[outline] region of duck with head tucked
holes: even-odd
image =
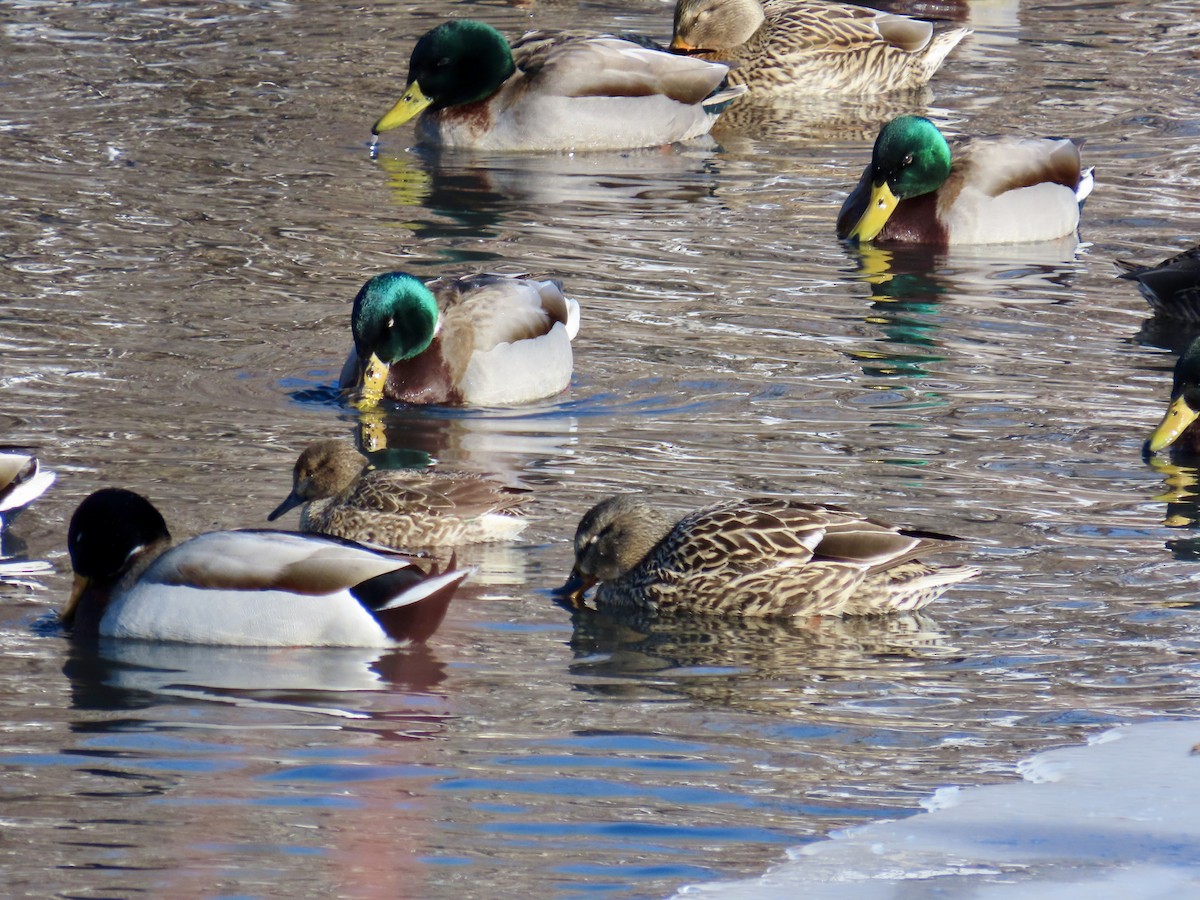
[[[527,402],[558,394],[568,387],[573,367],[571,343],[579,329],[579,306],[563,294],[560,283],[488,274],[442,278],[426,283],[408,273],[392,272],[370,278],[355,298],[351,319],[354,347],[343,369],[339,387],[358,391],[363,407],[385,399],[417,404],[505,405]]]
[[[292,493],[267,517],[271,522],[297,506],[303,505],[300,523],[301,530],[401,549],[414,549],[507,540],[518,536],[528,523],[518,508],[530,499],[527,491],[507,487],[479,475],[405,469],[371,469],[367,459],[348,443],[337,440],[327,440],[308,445],[294,464]]]
[[[745,88],[723,86],[729,67],[683,57],[614,36],[587,37],[533,31],[510,45],[493,27],[474,20],[452,20],[436,27],[419,39],[411,54],[405,95],[372,126],[376,136],[419,116],[418,132],[423,144],[498,151],[618,150],[658,146],[707,134],[726,104]]]
[[[75,574],[74,590],[59,617],[76,635],[222,645],[258,646],[389,647],[408,641],[424,641],[437,627],[457,586],[470,574],[470,570],[426,572],[412,560],[330,537],[271,531],[229,531],[205,533],[173,547],[164,518],[147,499],[131,491],[110,488],[97,491],[84,500],[71,517],[67,545]]]
[[[937,127],[927,118],[905,114],[887,123],[876,139],[871,160],[856,188],[847,198],[837,218],[837,237],[861,241],[891,241],[937,245],[1018,243],[1051,240],[1073,234],[1078,226],[1081,205],[1093,188],[1092,169],[1082,169],[1079,145],[1070,140],[1005,137],[972,140],[957,147],[954,153]]]
[[[960,27],[935,34],[931,23],[904,16],[842,3],[809,0],[677,0],[672,49],[731,64],[730,84],[745,84],[752,97],[806,99],[831,93],[868,94],[919,88],[929,81],[947,56],[971,31]]]
[[[1177,453],[1188,456],[1200,455],[1200,424],[1196,423],[1200,415],[1200,337],[1196,337],[1178,359],[1174,368],[1172,388],[1169,407],[1159,424],[1145,444],[1144,451],[1147,455],[1170,449]]]
[[[836,506],[817,505],[781,498],[756,498],[715,503],[676,520],[637,495],[617,495],[596,505],[581,520],[574,539],[575,567],[560,592],[578,607],[587,589],[598,584],[595,599],[598,608],[657,614],[670,613],[777,617],[863,615],[913,611],[927,605],[951,585],[976,576],[979,570],[970,566],[935,566],[916,558],[958,539],[951,536],[895,527]]]

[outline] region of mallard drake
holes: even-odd
[[[31,503],[43,494],[55,480],[55,473],[48,471],[43,471],[37,458],[26,454],[7,452],[0,452],[0,513],[21,509]],[[3,520],[0,516],[0,528],[3,528]]]
[[[926,605],[951,585],[975,576],[979,570],[969,566],[936,567],[915,558],[957,537],[894,527],[842,508],[770,497],[716,503],[675,520],[636,495],[617,495],[596,505],[581,520],[574,539],[575,566],[561,594],[578,606],[585,592],[597,582],[596,605],[640,612],[673,612],[749,616],[864,615],[916,610]]]
[[[418,131],[423,142],[433,145],[499,151],[612,150],[654,146],[685,140],[707,133],[726,104],[746,89],[722,86],[729,67],[682,57],[613,36],[588,37],[532,31],[511,45],[493,27],[474,20],[454,20],[435,27],[417,41],[410,58],[406,93],[372,127],[376,136],[421,115]]]
[[[952,161],[951,149],[936,126],[924,117],[904,115],[886,124],[876,139],[870,165],[840,211],[836,225],[838,238],[947,245],[1013,243],[1049,240],[1072,234],[1078,226],[1080,207],[1093,187],[1092,169],[1081,169],[1079,146],[1069,139],[1035,139],[1008,137],[972,140],[957,148]]]
[[[1144,265],[1117,259],[1116,264],[1125,271],[1119,277],[1136,282],[1140,292],[1155,312],[1170,317],[1192,322],[1200,322],[1200,245],[1169,258],[1156,265]]]
[[[457,586],[471,573],[468,569],[426,573],[411,560],[331,537],[272,531],[229,531],[205,533],[173,547],[164,518],[146,498],[127,490],[108,488],[97,491],[84,500],[71,517],[67,545],[75,574],[74,589],[59,618],[77,634],[205,644],[255,646],[334,646],[389,647],[408,640],[424,640],[436,629]]]
[[[370,278],[355,297],[352,313],[353,350],[343,369],[339,386],[359,390],[363,403],[369,405],[383,398],[417,404],[460,404],[491,405],[527,402],[560,393],[569,385],[573,364],[571,343],[579,328],[579,304],[563,295],[561,283],[487,274],[442,278],[426,283],[404,272],[392,272]]]
[[[1195,424],[1200,414],[1200,337],[1196,337],[1178,359],[1174,368],[1170,405],[1162,420],[1146,443],[1145,449],[1147,453],[1156,453],[1169,448],[1188,455],[1200,454],[1200,425]]]
[[[793,96],[803,99],[827,93],[866,94],[917,88],[928,82],[950,52],[971,32],[961,27],[934,34],[932,23],[844,3],[810,0],[678,0],[674,15],[673,49],[732,64],[729,83],[746,85],[753,97]]]
[[[528,523],[517,508],[529,499],[526,491],[507,487],[478,475],[404,469],[381,470],[369,468],[368,460],[352,446],[344,441],[330,440],[310,444],[300,455],[293,469],[293,489],[287,498],[267,517],[271,522],[302,503],[300,530],[403,549],[409,549],[506,540],[516,537]]]

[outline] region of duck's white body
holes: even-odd
[[[411,568],[413,583],[377,608],[382,612],[409,606],[461,581],[470,573],[461,569],[427,577],[414,564],[349,543],[317,536],[265,531],[205,533],[163,553],[132,584],[117,587],[99,623],[99,634],[106,637],[245,646],[332,646],[389,647],[401,642],[387,632],[371,609],[355,595],[364,581]]]

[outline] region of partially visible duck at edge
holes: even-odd
[[[1149,455],[1169,449],[1183,455],[1193,456],[1200,453],[1200,426],[1196,423],[1200,415],[1200,337],[1196,337],[1180,356],[1175,365],[1169,406],[1161,421],[1144,446],[1144,454]]]
[[[1182,252],[1153,265],[1144,265],[1124,260],[1116,260],[1116,264],[1125,271],[1118,277],[1136,282],[1141,294],[1157,314],[1189,322],[1200,323],[1200,245]]]
[[[43,470],[37,458],[23,453],[7,452],[0,452],[0,514],[16,511],[27,506],[43,494],[53,483],[56,477],[54,473],[48,470]],[[0,528],[3,528],[3,520],[0,516]]]
[[[1093,188],[1092,169],[1082,169],[1079,145],[1067,139],[1001,137],[972,139],[959,145],[953,152],[938,128],[926,117],[904,115],[886,124],[875,141],[871,162],[840,210],[836,227],[838,238],[862,241],[891,241],[939,245],[1016,243],[1052,240],[1073,234],[1079,223],[1080,207]]]
[[[272,521],[301,505],[300,529],[305,532],[313,532],[400,549],[440,548],[452,545],[509,540],[518,536],[528,523],[518,508],[530,499],[529,491],[508,487],[479,475],[425,470],[371,468],[367,459],[346,441],[328,440],[310,444],[300,455],[293,468],[293,487],[289,495],[267,518]]]
[[[471,570],[426,572],[410,559],[324,536],[258,530],[209,532],[173,546],[163,515],[145,498],[128,490],[109,488],[94,492],[79,505],[70,522],[67,541],[76,583],[59,619],[76,635],[220,645],[262,646],[383,647],[427,639],[441,622],[454,591]]]
[[[440,278],[426,283],[405,272],[389,272],[369,279],[355,297],[351,319],[354,347],[341,373],[340,388],[358,391],[363,407],[385,399],[417,404],[502,405],[528,402],[559,394],[569,385],[573,367],[571,343],[579,330],[579,304],[564,295],[560,282],[486,274]]]

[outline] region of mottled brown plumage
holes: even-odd
[[[779,498],[759,498],[719,503],[674,520],[635,495],[620,495],[601,502],[584,516],[575,535],[576,565],[564,590],[577,602],[591,585],[599,583],[595,603],[600,607],[656,612],[678,612],[744,616],[862,615],[914,610],[926,605],[952,584],[973,577],[979,570],[968,566],[936,567],[916,558],[957,537],[897,528],[844,509]]]
[[[301,453],[293,470],[293,491],[268,517],[272,521],[302,503],[301,530],[400,549],[440,548],[452,545],[513,539],[527,525],[518,508],[530,499],[527,492],[500,484],[479,475],[428,471],[371,469],[367,460],[345,441],[329,440],[312,444]]]
[[[933,75],[949,53],[970,31],[960,28],[934,34],[931,23],[853,5],[814,0],[679,0],[675,10],[673,48],[712,60],[731,63],[729,83],[746,85],[752,96],[793,96],[800,99],[830,92],[865,94],[922,87]]]

